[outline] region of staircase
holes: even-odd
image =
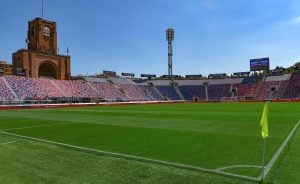
[[[2,80],[5,84],[7,88],[8,88],[15,98],[18,98],[18,96],[9,84],[5,77],[1,77]]]
[[[265,76],[263,76],[263,78],[259,84],[259,86],[254,96],[254,99],[257,99],[258,95],[261,93],[263,84],[265,81],[267,77]]]
[[[127,99],[122,99],[125,100],[130,100],[131,99],[129,95],[123,90],[112,81],[110,80],[107,81],[112,84],[118,91],[125,95]]]
[[[233,96],[234,98],[234,94],[233,89],[234,84],[231,84],[229,92],[232,98]]]
[[[138,84],[137,86],[133,81],[132,83],[136,88],[138,90],[146,97],[148,98],[145,100],[155,100],[152,96],[145,91],[143,91],[139,86],[138,88]]]
[[[292,77],[292,73],[288,78],[287,80],[282,87],[282,89],[281,86],[282,84],[280,84],[280,85],[279,89],[281,89],[280,92],[278,95],[278,98],[282,98],[286,90],[288,85],[289,85],[291,77]],[[282,83],[283,81],[280,82]]]
[[[147,92],[145,91],[143,91],[144,95],[145,95],[149,98],[150,98],[151,101],[156,101],[156,99],[151,95]]]
[[[179,84],[175,83],[172,79],[170,85],[172,85],[174,88],[176,92],[180,99],[181,100],[185,100],[184,97],[178,87],[178,85]]]
[[[92,86],[90,82],[87,82],[88,86],[96,92],[99,96],[97,97],[102,97],[102,94],[96,89]]]
[[[152,86],[156,92],[160,95],[161,99],[164,99],[164,97],[156,87],[152,84],[149,85],[153,85]]]
[[[205,97],[206,101],[209,101],[208,86],[208,83],[204,83],[205,91]]]
[[[185,100],[182,94],[177,85],[174,85],[174,88],[181,100]]]
[[[51,80],[51,82],[60,92],[64,97],[65,97],[69,96],[56,84],[54,80]]]

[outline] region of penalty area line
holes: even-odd
[[[258,181],[260,180],[255,177],[247,176],[236,174],[228,173],[226,172],[209,169],[193,166],[165,161],[158,160],[142,157],[124,154],[105,151],[89,148],[82,147],[68,144],[42,139],[11,133],[2,131],[0,131],[0,134],[3,134],[16,137],[34,141],[50,144],[60,146],[77,150],[82,151],[93,153],[105,156],[107,156],[124,159],[138,161],[148,163],[157,164],[166,166],[170,166],[176,168],[189,170],[218,175],[220,176],[232,178],[242,180],[246,180],[252,182],[260,182]]]

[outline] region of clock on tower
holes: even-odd
[[[32,21],[29,21],[28,26],[28,42],[27,40],[28,48],[29,50],[39,52],[50,54],[57,54],[57,42],[56,23],[54,22],[49,21],[39,18],[37,18]]]

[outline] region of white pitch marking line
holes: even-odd
[[[15,130],[28,129],[32,128],[47,127],[59,125],[70,124],[74,124],[74,122],[69,122],[67,123],[60,123],[54,124],[40,125],[34,126],[22,127],[16,128],[6,129],[0,130],[1,131],[8,131]]]
[[[273,165],[278,158],[289,141],[294,134],[300,124],[300,119],[291,131],[287,137],[281,145],[277,151],[273,156],[272,158],[266,166],[265,169],[264,178],[266,177]],[[262,174],[260,174],[259,178],[262,178]]]
[[[0,145],[5,145],[15,143],[17,141],[11,141],[9,142],[3,143]]]
[[[222,171],[227,169],[236,168],[261,168],[261,166],[255,165],[231,165],[233,166],[229,166],[221,167],[214,170],[218,171]]]
[[[106,125],[101,123],[96,123],[89,121],[71,121],[73,122],[60,123],[54,124],[38,125],[34,126],[22,127],[7,129],[0,130],[1,131],[6,131],[17,130],[28,129],[32,128],[47,127],[55,126],[59,125],[70,124],[78,124],[83,123],[87,124],[102,125]],[[112,119],[116,119],[114,118],[109,118],[108,120]]]
[[[82,147],[68,144],[57,142],[26,136],[24,136],[7,132],[1,131],[0,132],[2,134],[3,134],[21,138],[34,141],[56,145],[70,148],[74,149],[87,151],[89,152],[101,154],[103,155],[126,159],[138,161],[164,165],[166,166],[170,166],[182,169],[186,169],[196,171],[204,172],[233,178],[251,181],[257,182],[260,180],[254,177],[235,174],[209,169],[193,166],[165,161],[157,160],[143,157],[135,156],[119,153],[117,153],[105,151],[89,148]]]
[[[0,130],[1,131],[7,131],[12,130],[23,129],[39,127],[56,125],[71,124],[78,124],[83,123],[87,124],[104,125],[110,125],[109,123],[105,123],[105,121],[116,120],[117,122],[117,119],[122,119],[120,118],[107,118],[103,119],[99,120],[100,119],[84,120],[79,121],[73,120],[63,120],[67,123],[50,124],[45,125],[41,125],[26,127],[14,128],[10,129],[6,129]],[[34,118],[40,120],[44,120],[46,119],[40,118]],[[54,121],[57,119],[51,119],[49,120],[54,120]],[[98,122],[93,122],[96,121]],[[113,125],[115,124],[110,124]]]

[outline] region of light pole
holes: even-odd
[[[173,54],[172,47],[172,42],[174,39],[174,29],[170,28],[168,30],[167,28],[166,35],[166,39],[168,42],[168,76],[171,80],[172,74],[173,76],[172,69],[172,58]]]

